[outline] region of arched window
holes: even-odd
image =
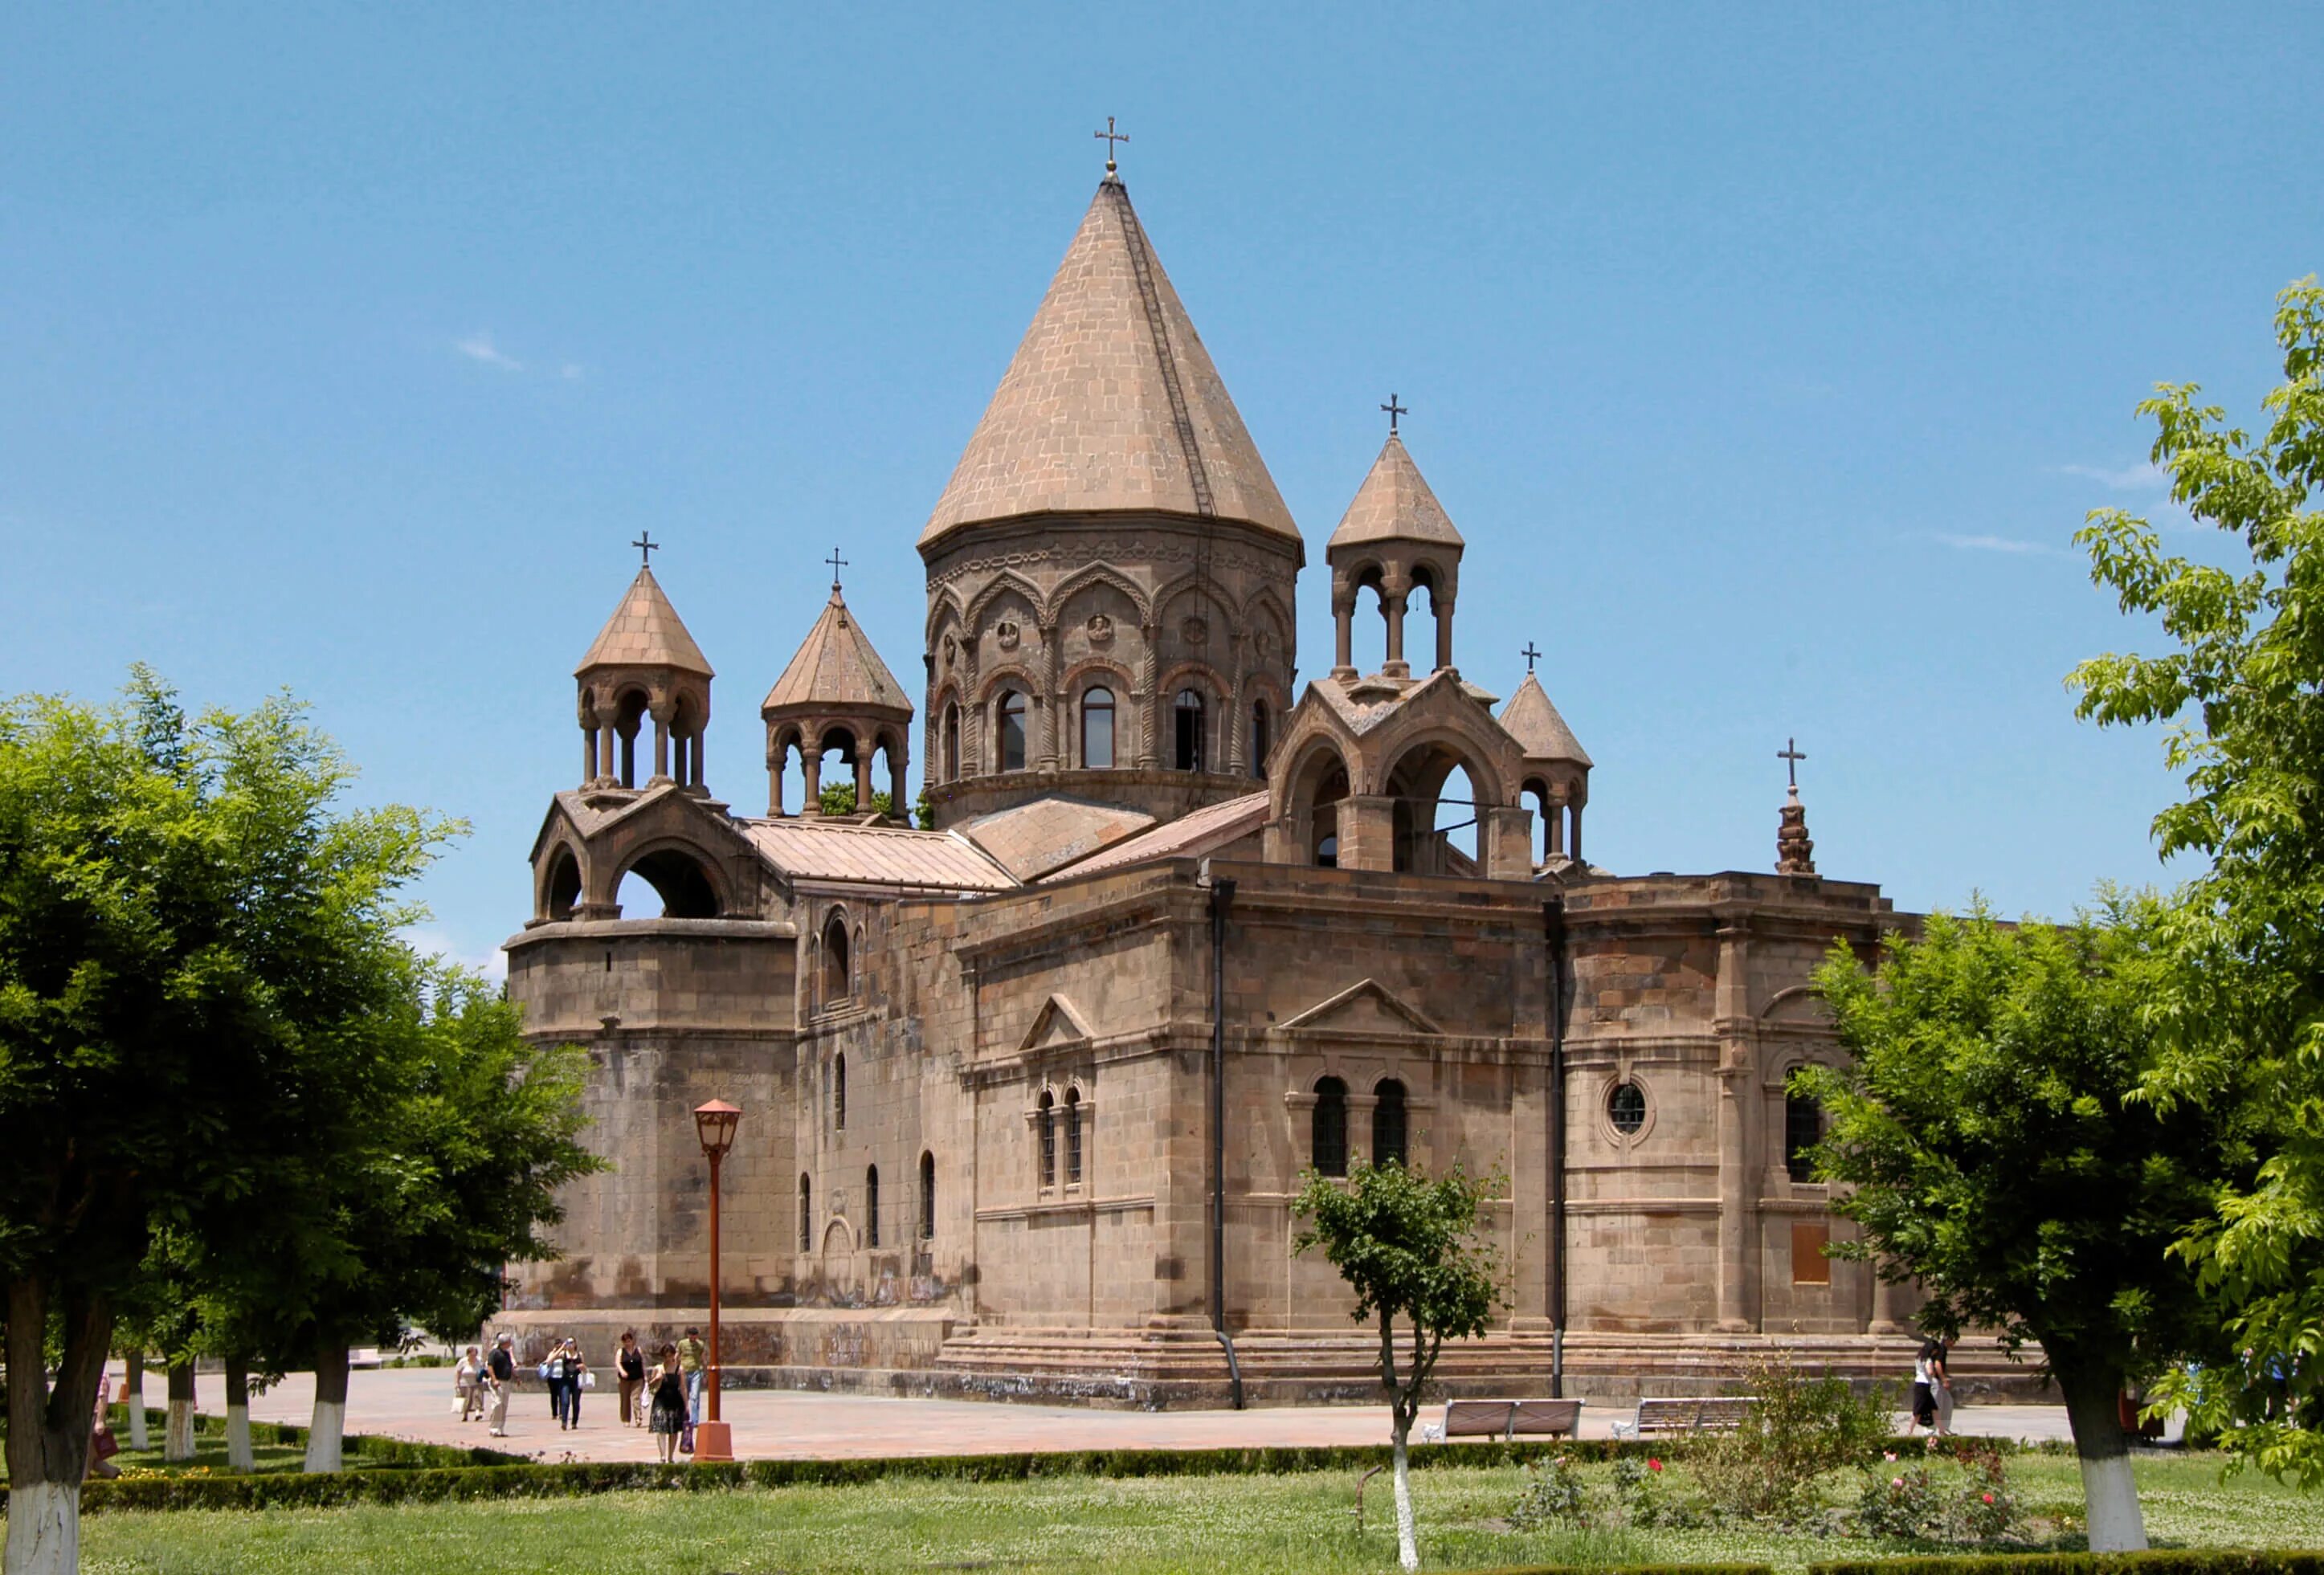
[[[879,1170],[875,1165],[867,1166],[865,1184],[866,1194],[865,1210],[867,1246],[876,1248],[881,1245],[881,1203]]]
[[[1311,1123],[1311,1162],[1316,1170],[1327,1176],[1345,1176],[1348,1160],[1346,1084],[1337,1076],[1327,1076],[1317,1082]]]
[[[1178,690],[1174,702],[1176,743],[1175,759],[1176,769],[1185,771],[1201,771],[1204,769],[1204,741],[1205,703],[1201,692],[1192,687]]]
[[[1251,708],[1250,741],[1250,770],[1254,778],[1263,778],[1266,775],[1266,760],[1271,743],[1270,719],[1268,705],[1264,700],[1254,701]]]
[[[1083,1180],[1083,1143],[1081,1096],[1077,1088],[1069,1088],[1065,1097],[1065,1185],[1077,1187]]]
[[[851,944],[844,912],[835,911],[829,916],[825,927],[823,944],[823,992],[825,1008],[837,1005],[848,999],[853,994]]]
[[[961,745],[961,726],[960,709],[957,703],[948,703],[945,708],[943,727],[943,779],[948,782],[958,780],[960,774]]]
[[[1315,852],[1315,863],[1317,867],[1334,869],[1338,867],[1338,837],[1334,834],[1323,836],[1317,843]]]
[[[811,1184],[809,1176],[803,1173],[800,1177],[798,1186],[798,1246],[800,1252],[804,1253],[811,1250],[812,1238]]]
[[[921,1240],[932,1240],[936,1232],[936,1165],[932,1153],[924,1151],[919,1163],[918,1235]]]
[[[577,861],[569,846],[558,850],[552,861],[548,880],[544,917],[558,921],[570,919],[580,898],[582,881]]]
[[[1055,1184],[1056,1158],[1055,1101],[1052,1093],[1044,1090],[1037,1102],[1037,1117],[1038,1159],[1038,1185],[1047,1190]]]
[[[1609,1092],[1608,1107],[1609,1119],[1616,1129],[1625,1137],[1633,1136],[1643,1128],[1647,1112],[1647,1101],[1644,1091],[1637,1083],[1626,1081],[1615,1086]]]
[[[844,1130],[846,1124],[847,1102],[847,1072],[844,1053],[834,1056],[832,1088],[834,1123],[835,1129]]]
[[[997,706],[996,765],[1000,771],[1020,771],[1026,769],[1028,755],[1028,698],[1023,691],[1011,689],[1004,692]]]
[[[1376,1084],[1371,1162],[1375,1167],[1408,1163],[1408,1129],[1406,1089],[1399,1080],[1388,1079]]]
[[[1082,766],[1090,769],[1110,769],[1115,765],[1115,704],[1113,693],[1108,688],[1095,686],[1084,693],[1082,703],[1081,736]]]
[[[1817,1179],[1812,1152],[1821,1141],[1822,1132],[1821,1109],[1818,1101],[1800,1086],[1796,1073],[1787,1080],[1785,1101],[1785,1124],[1784,1147],[1786,1173],[1793,1182],[1808,1183]]]

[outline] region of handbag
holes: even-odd
[[[689,1417],[682,1425],[678,1448],[680,1452],[690,1455],[695,1452],[696,1445],[695,1424]]]
[[[595,1386],[595,1375],[594,1370],[586,1370],[580,1375],[579,1384],[581,1388],[585,1390],[593,1390]]]

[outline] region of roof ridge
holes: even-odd
[[[1198,513],[1207,518],[1216,515],[1215,504],[1176,367],[1166,319],[1152,276],[1151,247],[1131,205],[1124,184],[1117,178],[1102,184],[1111,189],[1129,242],[1129,252],[1147,317],[1151,344],[1157,355]]]

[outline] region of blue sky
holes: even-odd
[[[550,794],[576,775],[570,670],[629,579],[641,527],[669,545],[655,566],[718,670],[708,779],[742,809],[764,808],[757,705],[826,594],[820,557],[844,543],[850,600],[898,674],[915,681],[923,594],[914,541],[1093,192],[1108,113],[1132,134],[1122,165],[1141,215],[1310,543],[1300,606],[1303,676],[1329,663],[1322,546],[1377,449],[1388,391],[1403,396],[1408,445],[1470,543],[1459,665],[1506,695],[1536,640],[1550,691],[1596,760],[1587,851],[1618,871],[1769,867],[1784,779],[1774,752],[1796,734],[1820,866],[1923,908],[1986,891],[2005,910],[2063,911],[2101,880],[2157,878],[2146,821],[2172,791],[2154,739],[2079,725],[2061,678],[2082,655],[2153,642],[2091,586],[2068,537],[2091,506],[2159,504],[2133,406],[2156,379],[2197,380],[2247,422],[2277,373],[2267,326],[2274,291],[2324,263],[2313,91],[2324,73],[2324,13],[2312,6],[1253,7],[1250,6],[7,7],[0,32],[0,689],[106,693],[143,659],[198,701],[242,705],[288,685],[364,767],[362,792],[468,816],[475,832],[427,881],[437,942],[482,960],[526,915],[526,852]]]

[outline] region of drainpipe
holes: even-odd
[[[1232,880],[1212,880],[1210,909],[1213,976],[1213,1013],[1210,1078],[1211,1176],[1212,1180],[1210,1292],[1213,1331],[1224,1349],[1230,1374],[1231,1407],[1244,1409],[1244,1392],[1236,1350],[1225,1325],[1224,1276],[1225,1255],[1224,1095],[1225,997],[1223,983],[1224,945],[1227,920],[1237,884]]]
[[[1563,898],[1544,903],[1545,936],[1548,960],[1547,999],[1551,1045],[1551,1118],[1549,1169],[1551,1174],[1550,1313],[1553,1328],[1552,1398],[1563,1398],[1563,1348],[1567,1313],[1567,1075],[1565,1057],[1567,939]]]

